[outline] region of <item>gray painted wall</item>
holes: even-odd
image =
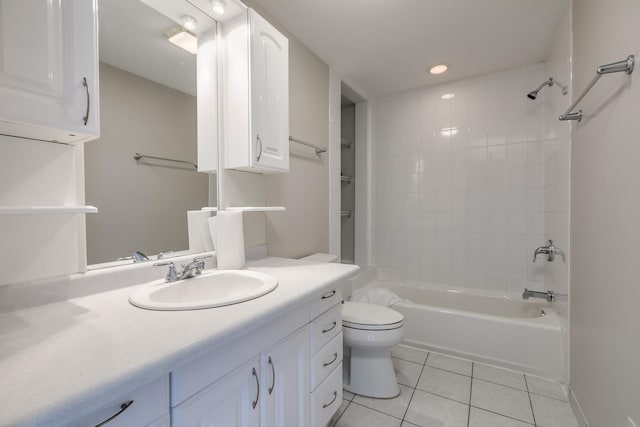
[[[627,417],[631,416],[640,426],[640,370],[637,365],[640,358],[640,323],[638,267],[640,235],[640,168],[638,164],[640,157],[640,73],[637,68],[631,76],[620,74],[604,76],[579,106],[586,114],[582,122],[574,125],[572,138],[571,215],[571,342],[570,379],[573,390],[589,424],[593,426],[627,426]],[[581,0],[573,2],[573,97],[578,96],[595,74],[596,66],[626,58],[630,54],[640,54],[640,2],[629,0]]]

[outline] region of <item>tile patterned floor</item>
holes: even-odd
[[[391,399],[372,399],[344,391],[343,403],[330,425],[334,427],[417,427],[578,427],[571,410],[562,386],[557,382],[496,367],[398,345],[392,351],[393,361],[401,391],[398,397]]]

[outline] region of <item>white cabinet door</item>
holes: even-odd
[[[263,398],[264,388],[260,391],[260,360],[258,355],[246,364],[227,375],[172,409],[172,427],[259,427],[260,423],[260,402]]]
[[[74,143],[96,138],[99,134],[96,0],[0,0],[0,134],[67,143]]]
[[[285,170],[289,170],[289,134],[288,105],[289,101],[288,88],[288,39],[279,32],[270,24],[253,10],[249,9],[250,30],[251,38],[250,42],[251,108],[251,159],[253,164],[263,167]]]
[[[309,383],[310,379],[309,330],[307,326],[276,344],[269,350],[261,354],[262,390],[263,396],[261,405],[261,427],[305,427],[310,425],[310,406]]]
[[[223,128],[225,168],[267,173],[284,172],[289,171],[289,121],[288,40],[263,18],[251,9],[222,25],[222,39],[224,43],[223,101],[224,105]]]

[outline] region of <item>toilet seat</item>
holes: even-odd
[[[342,312],[343,320],[343,327],[355,329],[371,331],[400,329],[404,324],[404,319],[403,315],[389,308],[373,304],[349,302],[345,302]]]

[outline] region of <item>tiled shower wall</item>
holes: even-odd
[[[549,275],[549,264],[541,260],[532,264],[532,251],[546,242],[546,223],[555,214],[545,209],[545,203],[563,203],[562,184],[554,186],[568,176],[568,161],[561,152],[568,143],[568,132],[562,131],[567,125],[557,121],[558,111],[552,111],[549,96],[561,89],[544,87],[535,102],[525,96],[548,77],[544,62],[484,76],[397,94],[373,101],[371,120],[372,135],[367,155],[368,177],[366,212],[368,226],[365,245],[357,241],[357,247],[364,247],[366,261],[379,266],[381,277],[403,280],[415,280],[458,287],[488,290],[499,293],[522,292],[522,288],[544,289],[545,275]],[[553,196],[544,193],[552,189]],[[569,227],[558,222],[559,227]]]

